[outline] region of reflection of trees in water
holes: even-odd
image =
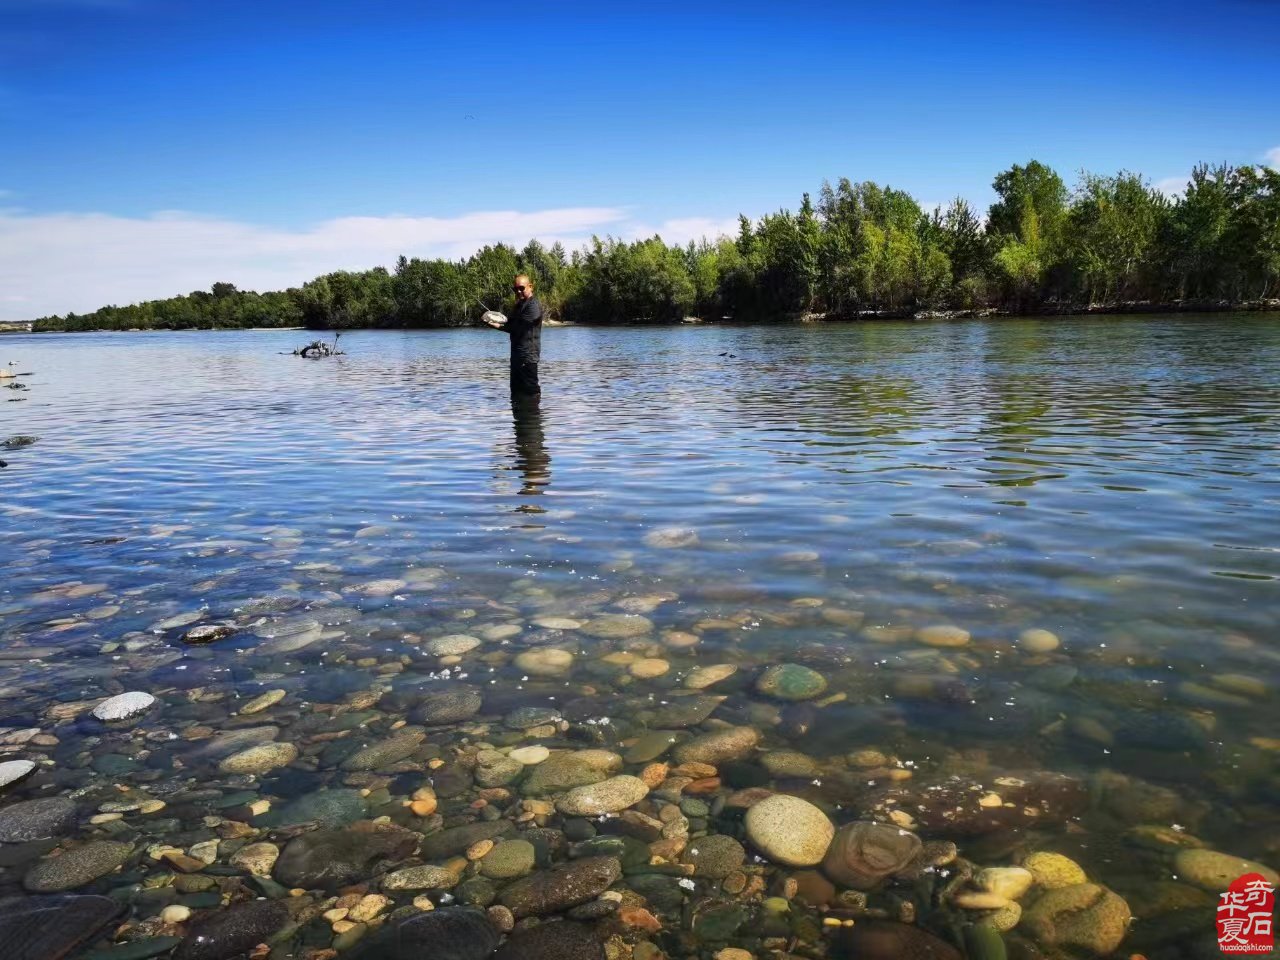
[[[1251,460],[1264,448],[1262,441],[1242,443],[1238,424],[1250,424],[1252,433],[1275,435],[1280,419],[1262,401],[1256,384],[1267,380],[1265,353],[1232,338],[1173,336],[1170,331],[1135,324],[1099,331],[1098,322],[1067,328],[1044,322],[1011,325],[1010,336],[992,339],[984,361],[984,423],[977,435],[985,447],[989,484],[1027,487],[1043,480],[1091,474],[1102,479],[1113,473],[1187,476],[1183,457],[1235,460],[1243,454]],[[1140,491],[1144,487],[1113,487]]]
[[[715,402],[715,413],[728,422],[749,423],[755,436],[775,455],[841,474],[876,472],[882,480],[921,470],[948,470],[954,474],[949,483],[1023,487],[1075,477],[1142,489],[1141,476],[1183,475],[1189,454],[1210,462],[1212,470],[1257,469],[1257,457],[1280,429],[1280,417],[1263,399],[1280,347],[1280,333],[1191,319],[1157,323],[1101,318],[1074,322],[1032,319],[968,324],[869,324],[824,330],[821,337],[802,337],[792,329],[780,330],[767,343],[750,335],[734,346],[735,359],[710,359],[707,372],[723,374],[712,399],[694,399],[694,406]],[[822,456],[799,456],[798,446]]]

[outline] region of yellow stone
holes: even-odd
[[[265,710],[274,705],[284,698],[286,691],[282,689],[275,689],[266,692],[254,698],[240,708],[240,715],[251,715]]]
[[[349,915],[350,919],[357,922],[366,922],[375,918],[391,904],[391,900],[386,896],[379,894],[370,894],[363,897],[355,907],[351,908]]]
[[[668,661],[657,658],[644,658],[631,663],[628,668],[630,674],[641,679],[650,679],[664,675],[671,669]]]
[[[466,849],[466,860],[475,861],[481,859],[494,848],[495,844],[493,840],[489,839],[485,839],[476,842]]]
[[[1022,866],[1032,874],[1037,884],[1046,889],[1056,889],[1087,882],[1087,877],[1083,869],[1071,859],[1063,855],[1050,852],[1038,852],[1032,854],[1025,859]]]
[[[915,634],[917,640],[929,646],[938,647],[964,647],[970,642],[970,633],[962,628],[952,625],[934,625],[918,629]]]
[[[684,682],[684,686],[691,689],[702,689],[727,678],[737,672],[737,666],[732,664],[717,664],[693,669]]]

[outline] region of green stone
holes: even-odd
[[[352,947],[362,939],[368,931],[369,927],[364,923],[358,923],[333,939],[333,948],[341,954]]]
[[[646,763],[657,759],[667,752],[678,739],[679,735],[673,731],[653,730],[642,734],[632,746],[624,753],[624,760],[628,763]]]
[[[997,930],[989,926],[984,926],[979,924],[966,927],[964,936],[967,955],[973,960],[1006,960],[1007,953],[1004,941]]]
[[[221,895],[217,890],[186,895],[178,902],[194,910],[218,907],[221,903]]]
[[[574,857],[603,856],[616,857],[622,864],[624,871],[647,865],[650,858],[650,851],[646,844],[633,837],[617,835],[606,835],[593,837],[578,844],[574,849]]]
[[[739,903],[719,901],[709,901],[696,909],[691,921],[691,930],[701,941],[712,942],[725,941],[732,937],[748,919],[748,909]]]
[[[767,668],[757,681],[756,687],[759,692],[776,698],[791,701],[800,701],[815,698],[827,689],[827,681],[821,674],[800,664],[786,663]]]

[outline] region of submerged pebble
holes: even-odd
[[[835,829],[825,814],[813,804],[796,797],[778,794],[764,799],[749,808],[744,821],[748,838],[769,860],[791,866],[812,866],[822,861],[835,834]]]
[[[148,711],[156,702],[155,697],[145,692],[133,691],[108,698],[97,705],[92,712],[97,719],[108,722],[128,719]]]

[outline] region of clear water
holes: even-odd
[[[482,330],[345,333],[342,357],[312,362],[285,354],[309,338],[304,332],[143,333],[0,338],[0,363],[15,361],[27,391],[0,390],[0,435],[38,435],[0,470],[0,727],[53,729],[49,707],[133,688],[182,704],[193,686],[233,700],[281,686],[299,703],[336,701],[339,693],[440,668],[415,645],[421,638],[554,615],[586,619],[643,596],[655,633],[629,641],[572,640],[580,660],[552,696],[568,699],[589,683],[623,715],[680,683],[692,666],[729,662],[743,666],[726,708],[731,719],[770,720],[746,681],[759,666],[785,660],[813,665],[845,699],[766,730],[767,742],[827,759],[870,745],[926,768],[970,761],[984,776],[1047,769],[1092,782],[1106,770],[1174,791],[1200,814],[1196,835],[1219,849],[1273,863],[1280,859],[1275,742],[1280,584],[1280,319],[1252,316],[658,329],[558,328],[545,332],[542,413],[514,420],[506,392],[505,340]],[[333,637],[294,656],[257,654],[252,631],[206,647],[185,647],[165,618],[199,610],[203,621],[234,619],[247,601],[283,594],[304,605],[254,622],[296,618],[309,606]],[[1098,839],[1145,820],[1095,806],[1055,829],[1091,872],[1123,888],[1128,865]],[[623,649],[669,659],[672,673],[652,681],[617,677],[593,659]],[[916,628],[950,623],[970,632],[968,646],[942,649],[918,642]],[[1053,632],[1062,646],[1045,654],[1020,648],[1018,636],[1031,627]],[[644,538],[666,527],[695,530],[697,542],[672,549]],[[497,657],[492,678],[513,697],[523,679]],[[696,647],[664,644],[664,630],[699,635]],[[49,754],[58,762],[81,751],[64,734]],[[192,763],[183,773],[218,784],[219,773]],[[367,583],[398,579],[385,595]]]

